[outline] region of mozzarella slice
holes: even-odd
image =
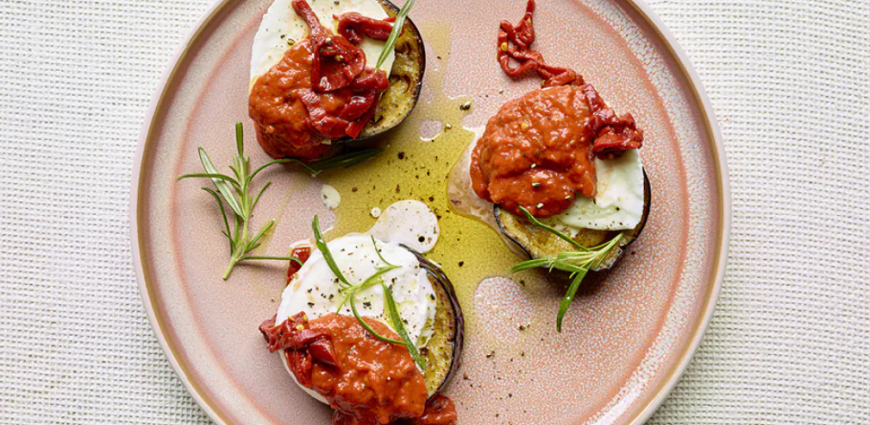
[[[310,34],[306,23],[293,11],[292,0],[275,0],[264,16],[253,42],[250,76],[252,85],[264,74],[280,61],[286,51],[296,43],[303,41]],[[308,0],[309,4],[325,28],[335,32],[338,21],[332,17],[354,11],[371,18],[382,19],[389,17],[377,0]],[[363,49],[368,67],[374,67],[384,47],[384,41],[374,40],[364,36],[359,47]],[[389,75],[395,54],[391,52],[380,68]]]
[[[381,276],[391,291],[410,338],[419,348],[425,345],[432,333],[431,324],[434,319],[436,306],[436,296],[426,270],[420,267],[418,260],[411,252],[395,243],[377,241],[377,246],[386,261],[400,267]],[[339,281],[328,265],[321,251],[314,251],[284,291],[276,320],[279,323],[300,312],[306,313],[311,320],[332,313],[353,316],[352,310],[344,292],[340,291]],[[376,272],[377,268],[385,265],[376,252],[371,236],[364,234],[356,234],[335,239],[327,244],[339,269],[352,285],[358,285]],[[360,315],[381,320],[388,325],[383,289],[379,284],[355,293],[355,304]]]
[[[640,223],[644,210],[644,184],[643,167],[638,150],[628,150],[620,158],[605,160],[595,159],[597,182],[597,193],[595,198],[578,197],[568,209],[553,218],[558,222],[571,229],[625,230],[634,228]]]

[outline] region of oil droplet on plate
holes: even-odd
[[[321,188],[321,198],[323,205],[332,210],[336,209],[339,205],[341,200],[341,196],[339,192],[333,187],[327,184],[323,184]]]

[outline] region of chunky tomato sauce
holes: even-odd
[[[439,395],[435,395],[427,404],[424,413],[421,417],[408,420],[408,419],[395,422],[394,425],[455,425],[457,422],[457,416],[454,404],[449,398]],[[355,417],[344,413],[340,411],[336,411],[333,418],[333,425],[377,425],[369,422],[362,422]]]
[[[488,122],[484,133],[472,152],[471,172],[472,186],[476,194],[519,216],[521,206],[537,217],[549,217],[565,211],[578,195],[594,197],[596,193],[596,180],[594,156],[608,158],[617,156],[626,150],[640,148],[644,137],[630,114],[619,116],[602,100],[592,85],[584,83],[582,76],[570,69],[548,65],[540,53],[532,49],[535,38],[533,23],[534,0],[529,0],[526,13],[517,26],[503,20],[499,32],[498,60],[502,68],[509,76],[518,78],[533,70],[542,80],[543,88],[506,103]],[[519,65],[511,66],[512,60]]]
[[[367,68],[365,54],[357,45],[362,39],[360,34],[379,39],[387,39],[393,26],[389,22],[366,18],[353,11],[336,17],[339,21],[338,35],[323,27],[306,0],[294,0],[292,4],[295,12],[306,21],[310,30],[310,37],[290,48],[279,62],[253,84],[249,98],[249,115],[255,122],[259,143],[269,155],[276,158],[293,157],[309,160],[319,158],[330,146],[323,141],[347,137],[356,138],[374,114],[380,94],[389,87],[389,81],[383,71]]]
[[[570,206],[578,192],[585,196],[594,196],[596,179],[590,140],[594,136],[589,125],[591,114],[582,93],[574,86],[563,86],[545,90],[536,90],[507,103],[488,121],[485,132],[472,153],[471,173],[473,188],[478,196],[518,214],[520,205],[536,216],[545,217],[557,214]]]
[[[302,312],[278,325],[273,317],[259,326],[271,352],[283,350],[289,367],[299,383],[323,396],[337,412],[334,418],[334,424],[379,425],[393,423],[405,423],[417,425],[455,425],[456,414],[452,402],[442,397],[437,397],[427,404],[428,395],[424,379],[406,347],[381,341],[375,338],[353,317],[331,314],[309,321]],[[377,319],[365,318],[366,322],[380,334],[388,338],[399,339],[398,335]]]

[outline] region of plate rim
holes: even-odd
[[[728,256],[732,221],[730,183],[724,141],[710,100],[698,75],[689,58],[665,24],[643,0],[622,0],[629,6],[648,24],[655,35],[664,41],[663,46],[677,59],[676,64],[687,79],[696,102],[701,105],[699,112],[713,146],[712,152],[716,168],[719,202],[721,206],[719,231],[712,286],[703,302],[702,313],[691,331],[688,343],[659,386],[655,394],[625,425],[639,425],[644,423],[661,405],[679,381],[697,350],[710,323],[723,285]],[[173,347],[167,339],[153,303],[144,269],[139,228],[141,188],[144,177],[142,167],[145,150],[155,125],[155,113],[162,106],[167,94],[168,84],[175,76],[183,59],[188,53],[193,43],[213,19],[229,5],[240,0],[215,0],[202,15],[185,37],[164,71],[149,104],[138,139],[132,170],[129,207],[131,256],[142,303],[153,332],[173,370],[190,395],[204,412],[218,425],[233,425],[218,413],[203,396],[197,383],[190,379],[184,367],[178,360]]]

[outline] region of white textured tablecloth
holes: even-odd
[[[870,424],[870,182],[870,88],[870,0],[649,0],[650,4],[680,41],[703,80],[724,134],[733,196],[733,232],[725,284],[710,328],[687,373],[650,424]],[[146,320],[132,270],[127,211],[131,170],[137,137],[150,97],[175,50],[211,0],[0,0],[0,424],[205,424],[209,422],[174,375]]]

